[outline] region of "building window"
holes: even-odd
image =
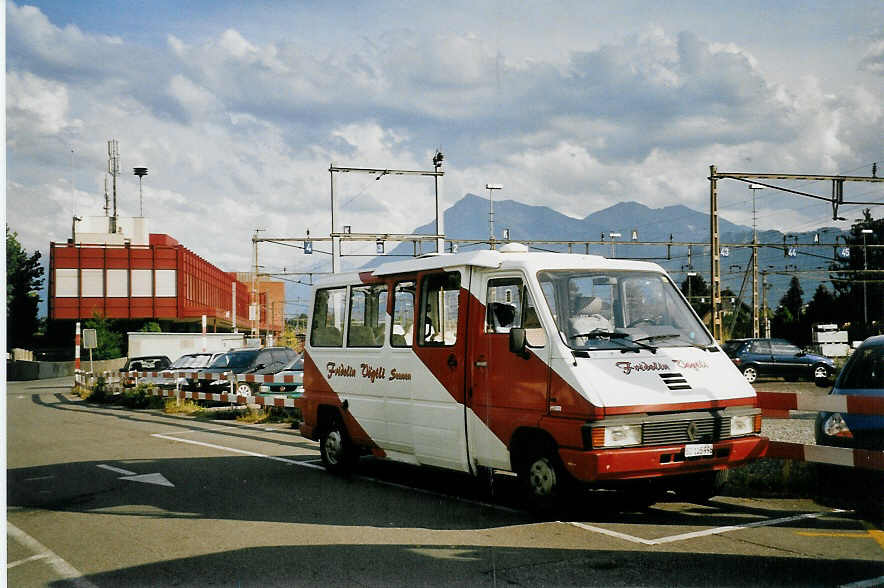
[[[153,295],[152,290],[152,270],[131,270],[132,288],[132,297],[149,297]]]
[[[176,290],[176,270],[156,270],[156,297],[174,297],[177,295]]]
[[[104,297],[104,285],[103,280],[104,274],[104,270],[100,269],[81,269],[82,283],[82,297]]]
[[[55,297],[78,297],[78,269],[55,269]]]
[[[107,285],[107,297],[128,297],[128,270],[122,269],[108,269],[106,277]]]

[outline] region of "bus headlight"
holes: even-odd
[[[635,445],[640,445],[642,440],[642,428],[639,423],[634,425],[628,425],[608,426],[604,428],[604,447],[619,447]]]
[[[740,415],[730,417],[730,434],[732,437],[752,434],[754,431],[754,415]]]

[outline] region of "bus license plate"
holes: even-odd
[[[707,456],[713,456],[713,444],[690,444],[685,446],[685,458]]]

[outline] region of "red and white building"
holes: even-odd
[[[277,282],[261,281],[253,294],[251,280],[241,281],[242,274],[222,271],[166,234],[148,232],[147,218],[118,218],[102,216],[85,218],[75,223],[73,237],[65,242],[51,242],[49,260],[49,304],[48,315],[51,320],[83,320],[98,315],[113,319],[150,319],[172,321],[176,323],[200,323],[205,314],[209,331],[237,329],[246,333],[256,326],[263,333],[282,333],[284,326],[283,315],[278,310],[284,302],[284,288],[276,287]],[[250,320],[251,303],[257,304],[257,321]]]

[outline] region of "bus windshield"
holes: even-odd
[[[667,277],[659,273],[638,271],[551,270],[538,272],[538,280],[561,337],[572,349],[634,349],[644,347],[676,347],[688,345],[705,347],[712,344],[712,338]]]

